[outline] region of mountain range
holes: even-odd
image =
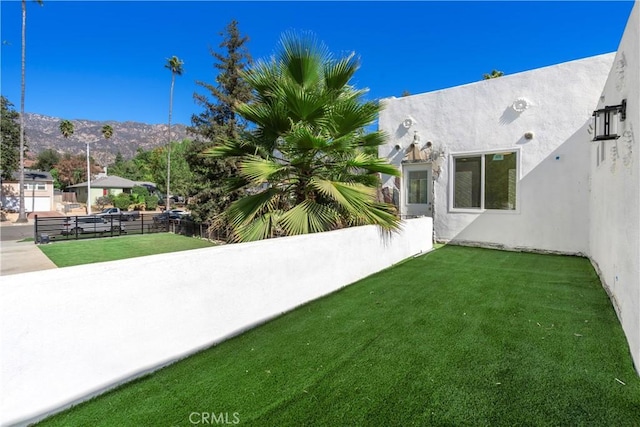
[[[54,149],[60,153],[81,154],[86,153],[86,147],[89,142],[90,154],[101,166],[112,164],[118,151],[126,159],[134,157],[138,149],[149,150],[166,144],[168,140],[168,124],[148,124],[136,122],[97,121],[85,120],[70,120],[74,126],[74,134],[68,138],[64,138],[60,132],[59,126],[62,119],[33,113],[25,113],[25,135],[29,151],[35,155],[47,149]],[[187,137],[186,126],[181,124],[171,124],[172,141],[181,140]],[[101,129],[106,123],[113,128],[113,136],[107,141],[102,135]]]

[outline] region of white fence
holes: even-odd
[[[212,345],[305,303],[332,292],[409,257],[432,249],[432,218],[418,218],[404,221],[402,232],[386,235],[373,225],[316,234],[225,246],[96,264],[14,275],[3,280],[0,302],[1,366],[0,425],[25,425],[129,380]]]

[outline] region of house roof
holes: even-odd
[[[152,183],[140,182],[133,181],[128,179],[113,175],[109,176],[103,176],[91,181],[91,186],[94,188],[119,188],[126,189],[132,188],[135,186],[140,186],[143,184],[150,184],[156,186]],[[82,182],[68,187],[71,188],[78,188],[87,186],[87,182]]]
[[[25,182],[33,180],[51,182],[53,182],[53,176],[48,172],[34,170],[28,169],[24,169],[25,178]],[[20,171],[13,171],[11,180],[5,180],[5,182],[19,182],[20,178]]]

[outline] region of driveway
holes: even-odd
[[[53,263],[38,247],[33,241],[25,242],[19,242],[25,238],[33,238],[33,223],[25,225],[3,224],[0,228],[0,276],[57,268]]]

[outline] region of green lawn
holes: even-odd
[[[156,233],[152,234],[125,236],[120,237],[80,240],[73,240],[38,246],[52,261],[56,266],[61,267],[124,259],[149,255],[195,249],[213,246],[216,245],[208,241],[169,233]]]
[[[202,413],[227,415],[226,421],[258,426],[546,426],[640,426],[640,378],[635,373],[623,333],[609,301],[589,262],[584,258],[507,252],[483,249],[446,246],[375,275],[320,300],[308,304],[244,334],[44,421],[41,425],[64,426],[188,426],[203,419]]]

